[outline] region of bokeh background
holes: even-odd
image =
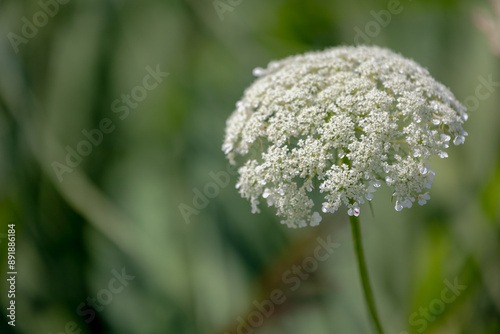
[[[421,64],[470,108],[466,144],[449,149],[449,158],[430,161],[437,174],[428,204],[396,213],[385,185],[375,196],[372,215],[368,206],[362,207],[361,224],[370,275],[378,308],[386,333],[500,333],[500,9],[500,4],[486,1],[422,0],[378,1],[254,0],[58,0],[0,0],[0,298],[0,333],[141,333],[233,333],[372,333],[361,291],[347,215],[343,212],[325,217],[320,227],[291,230],[281,225],[271,209],[264,208],[261,214],[251,215],[249,203],[240,198],[234,186],[238,178],[226,172],[227,163],[221,150],[225,122],[245,88],[253,82],[252,70],[272,60],[307,51],[359,42],[387,47]],[[9,223],[16,223],[17,250],[16,327],[7,325],[7,228]],[[53,162],[64,164],[69,147],[76,150],[86,138],[82,132],[100,128],[103,119],[112,128],[81,162],[58,178]],[[169,74],[136,105],[123,109],[122,94],[139,94],[149,67]],[[293,273],[294,265],[302,266],[320,244],[317,238],[336,244],[333,253],[306,274]],[[258,311],[275,290],[283,292],[282,303],[273,307],[273,312]],[[214,188],[213,174],[231,176]],[[112,278],[124,272],[128,275],[121,286]],[[37,20],[36,32],[24,26]],[[248,320],[259,326],[245,327],[240,321]],[[94,297],[98,302],[93,309],[88,305]],[[459,286],[451,295],[449,285]]]

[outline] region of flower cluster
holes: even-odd
[[[222,149],[232,164],[242,161],[237,187],[242,196],[250,200],[253,212],[259,212],[258,206],[262,198],[277,209],[277,214],[285,219],[281,222],[291,227],[315,226],[322,220],[318,211],[333,213],[345,204],[349,215],[359,215],[361,204],[373,198],[373,194],[384,182],[394,190],[395,209],[399,211],[416,201],[423,206],[430,197],[428,193],[435,175],[426,161],[434,154],[446,158],[450,140],[456,145],[463,143],[467,134],[461,126],[467,119],[466,109],[445,86],[435,81],[426,70],[414,62],[383,48],[360,46],[356,47],[340,47],[294,56],[270,63],[266,69],[258,68],[254,70],[255,82],[247,89],[227,122],[226,134]],[[322,193],[322,203],[314,203],[311,194]]]

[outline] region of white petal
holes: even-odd
[[[264,73],[264,69],[263,69],[259,67],[258,67],[254,69],[253,70],[252,72],[255,77],[259,77],[263,75]]]
[[[455,145],[459,145],[464,143],[465,139],[465,137],[463,136],[459,136],[455,137],[454,141],[453,141]]]
[[[321,216],[318,212],[314,212],[311,218],[311,222],[310,225],[313,226],[317,226],[322,221],[322,217]]]
[[[448,156],[447,152],[441,151],[439,151],[438,154],[440,158],[447,158]]]

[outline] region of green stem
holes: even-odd
[[[366,263],[363,250],[359,220],[358,216],[350,216],[350,220],[351,224],[354,243],[360,275],[365,299],[373,324],[378,334],[383,334],[383,330],[378,317],[376,308],[372,292],[370,285],[369,280]]]

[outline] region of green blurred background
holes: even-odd
[[[469,134],[465,145],[449,148],[449,158],[430,161],[437,174],[428,204],[396,213],[386,187],[375,194],[372,217],[368,206],[362,207],[361,223],[370,274],[380,316],[387,334],[426,333],[500,333],[500,60],[492,44],[500,35],[500,11],[487,1],[419,0],[384,1],[256,0],[150,0],[63,0],[55,1],[0,0],[0,195],[1,333],[197,333],[372,333],[362,295],[347,215],[343,212],[325,217],[320,227],[291,230],[281,225],[271,209],[264,208],[261,214],[251,215],[249,203],[238,196],[235,175],[214,188],[213,174],[226,175],[227,162],[221,150],[225,122],[245,88],[253,82],[252,69],[289,55],[358,42],[387,47],[417,61],[472,109],[465,127]],[[67,148],[76,149],[86,138],[82,132],[98,128],[108,118],[113,126],[72,171],[63,174],[61,183],[54,169],[54,161],[64,164]],[[7,228],[9,223],[16,223],[17,258],[16,327],[7,325]],[[293,272],[294,265],[305,265],[319,244],[317,237],[336,243],[336,249],[305,276]],[[148,73],[147,68],[168,73],[151,92],[139,88]],[[117,112],[116,100],[131,92],[142,98],[138,105]],[[281,305],[274,304],[272,315],[259,310],[274,293],[282,291]],[[112,278],[124,271],[129,277],[119,284]],[[452,284],[461,285],[450,302],[450,290]],[[248,329],[241,325],[241,319],[259,324]],[[93,310],[87,303],[94,298],[101,301]],[[33,31],[25,26],[35,20],[40,26]],[[197,192],[213,192],[204,202]],[[489,77],[495,84],[485,87]]]

